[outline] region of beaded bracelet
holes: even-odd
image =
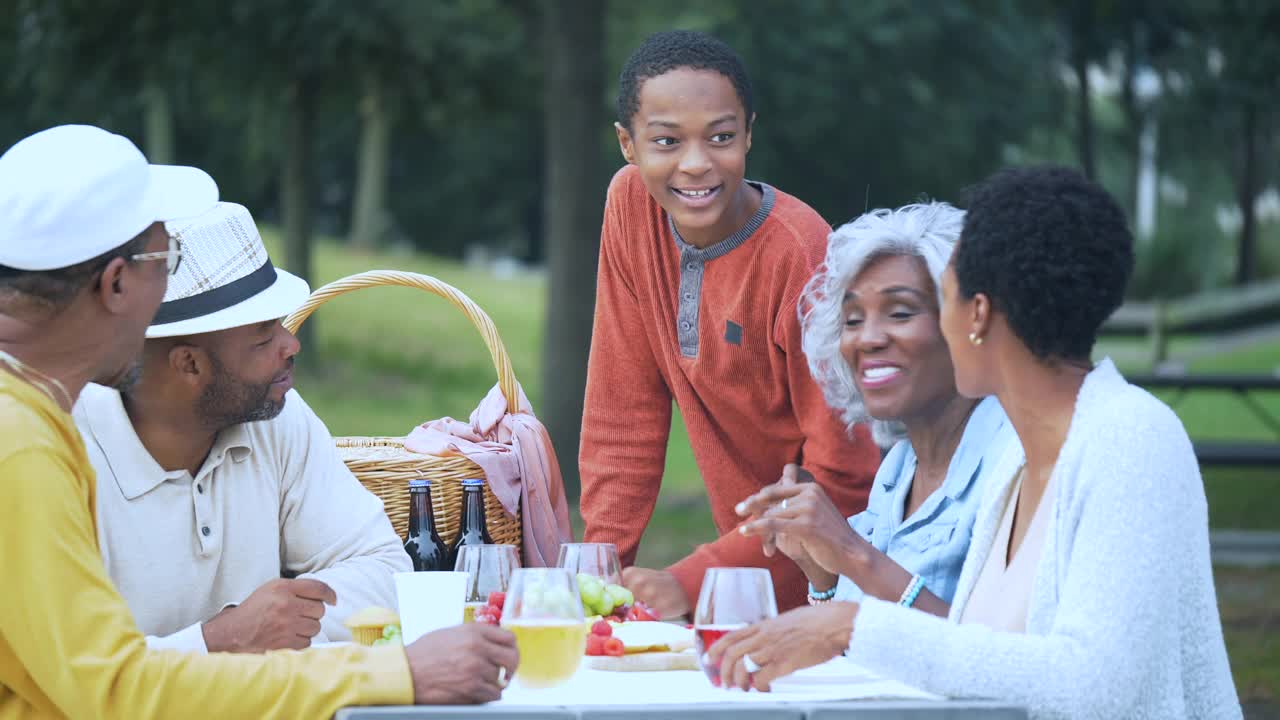
[[[812,585],[810,585],[808,597],[808,601],[810,605],[816,605],[830,602],[834,597],[836,593],[836,585],[825,591],[815,591]]]
[[[904,607],[911,607],[918,596],[924,585],[923,578],[918,574],[913,576],[904,590],[898,603]]]

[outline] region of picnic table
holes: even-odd
[[[1260,425],[1275,435],[1275,441],[1193,440],[1193,445],[1200,464],[1206,466],[1269,468],[1280,467],[1280,421],[1254,397],[1255,393],[1280,392],[1280,375],[1250,374],[1206,374],[1159,373],[1131,376],[1127,380],[1149,390],[1176,390],[1175,394],[1169,400],[1169,405],[1174,408],[1192,391],[1214,391],[1234,394]]]
[[[377,707],[343,709],[335,715],[335,720],[638,720],[642,718],[674,718],[680,720],[1026,720],[1025,710],[1008,704],[984,701],[949,701],[939,702],[903,701],[826,702],[805,704],[783,703],[746,705],[729,702],[719,705],[673,705],[658,707],[587,706],[557,707],[489,705],[473,707]]]
[[[646,717],[679,718],[685,720],[810,720],[971,719],[1021,720],[1027,717],[1025,710],[1014,705],[988,701],[950,700],[869,672],[841,658],[775,682],[771,693],[747,692],[714,688],[700,671],[643,672],[605,672],[584,667],[563,687],[532,691],[513,684],[498,702],[472,707],[405,707],[349,708],[336,713],[335,720],[541,720],[620,720]]]

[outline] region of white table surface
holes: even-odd
[[[736,703],[808,703],[844,700],[891,699],[941,701],[945,698],[869,672],[841,657],[824,664],[778,680],[770,692],[715,688],[701,671],[630,672],[613,672],[593,670],[583,666],[565,686],[536,690],[522,688],[517,681],[504,691],[502,699],[491,705],[540,706],[566,706],[573,705],[618,706],[687,705]]]

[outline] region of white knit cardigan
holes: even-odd
[[[1079,393],[1068,435],[1054,469],[1054,510],[1033,583],[1025,635],[957,623],[992,546],[1023,455],[1019,447],[1006,454],[985,492],[948,620],[867,597],[856,616],[848,656],[857,663],[919,687],[951,697],[986,697],[1024,705],[1034,718],[1238,718],[1242,715],[1225,651],[1210,562],[1206,500],[1196,458],[1186,432],[1174,412],[1147,392],[1126,382],[1108,358],[1088,375]]]

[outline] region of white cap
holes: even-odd
[[[68,267],[91,259],[128,242],[153,223],[197,215],[211,208],[218,200],[218,188],[207,172],[191,167],[150,165],[131,140],[95,127],[83,125],[63,125],[28,136],[0,156],[0,265],[22,270],[37,271]]]

